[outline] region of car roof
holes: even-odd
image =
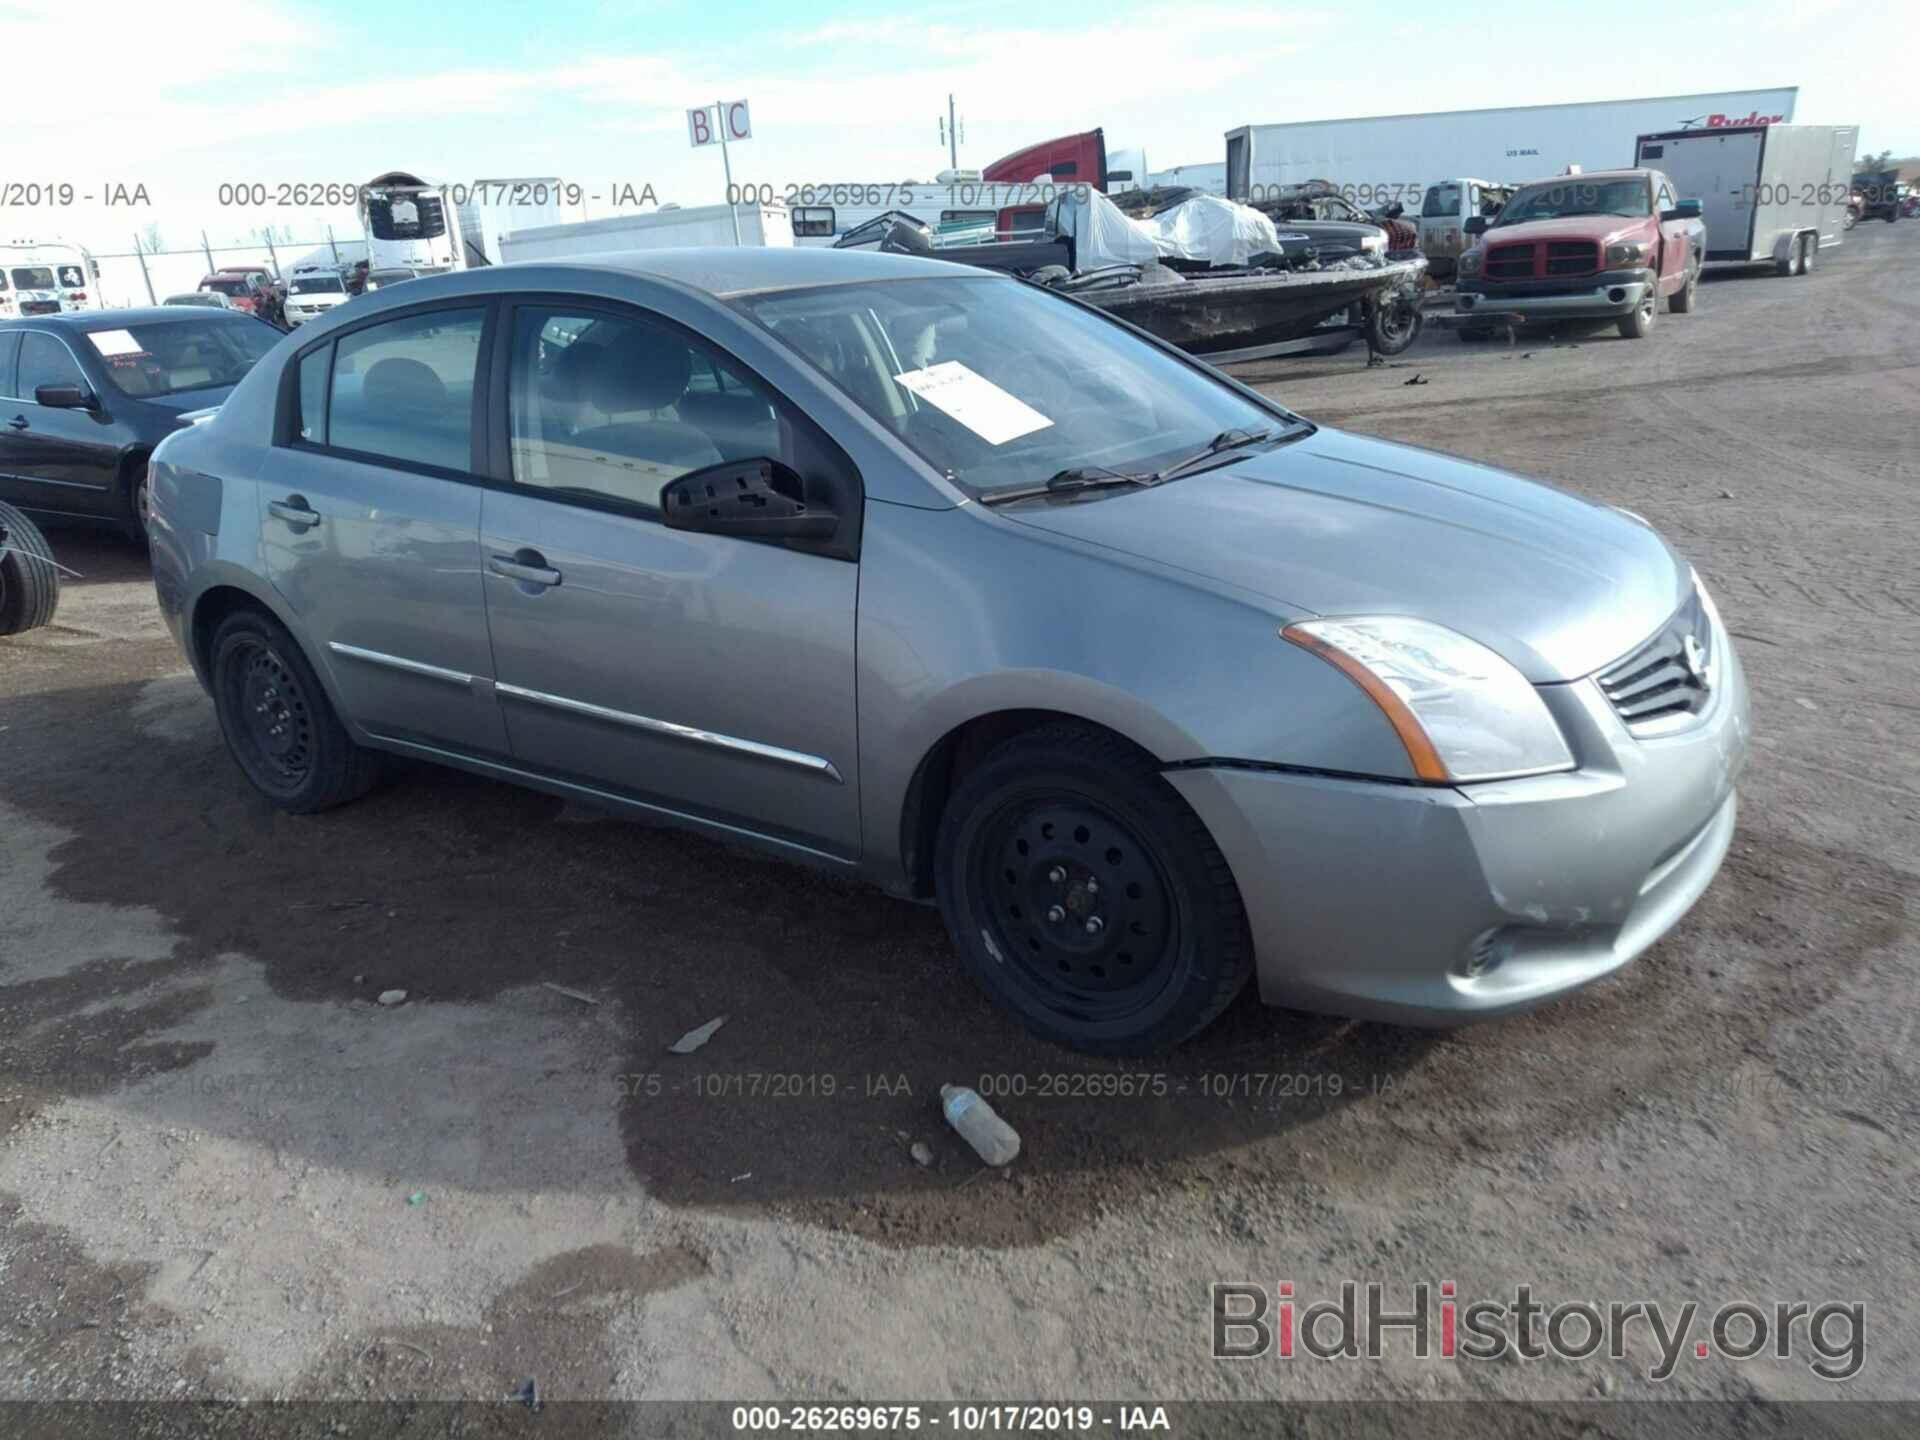
[[[150,306],[105,310],[93,310],[24,317],[0,322],[0,326],[47,327],[64,331],[86,333],[98,330],[111,330],[144,323],[182,324],[181,307]],[[216,307],[194,307],[211,310],[233,323],[251,324],[261,323],[241,313]]]
[[[724,298],[744,294],[875,280],[966,275],[971,267],[961,268],[948,261],[862,250],[835,250],[825,247],[753,247],[741,246],[618,251],[529,262],[546,266],[575,266],[619,270],[678,283]],[[973,269],[975,275],[990,273]]]
[[[1644,178],[1653,172],[1651,167],[1628,167],[1618,169],[1583,171],[1575,174],[1549,177],[1522,183],[1528,186],[1551,184],[1557,182],[1562,184],[1625,179]]]

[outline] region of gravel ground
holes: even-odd
[[[1486,1398],[1595,1402],[1553,1428],[1573,1435],[1610,1399],[1732,1400],[1713,1414],[1740,1430],[1775,1399],[1918,1398],[1915,1026],[1920,1004],[1912,910],[1920,853],[1920,581],[1917,577],[1920,227],[1864,225],[1808,279],[1719,275],[1643,343],[1593,333],[1470,346],[1436,332],[1391,367],[1367,370],[1362,354],[1243,368],[1243,375],[1316,419],[1533,473],[1648,516],[1700,566],[1738,638],[1755,694],[1757,744],[1734,848],[1717,883],[1677,931],[1620,976],[1536,1015],[1438,1035],[1239,1006],[1209,1035],[1152,1065],[1097,1063],[1028,1040],[958,975],[934,912],[775,863],[484,781],[418,767],[357,806],[303,820],[272,812],[225,757],[209,706],[157,621],[141,556],[116,540],[59,533],[55,550],[78,571],[54,629],[0,643],[0,1329],[0,1398],[502,1397],[532,1376],[555,1398]],[[1250,1279],[1313,1299],[1377,1279],[1400,1309],[1419,1280],[1472,1297],[1698,1302],[1863,1302],[1865,1367],[1841,1385],[1817,1377],[1808,1356],[1683,1359],[1665,1382],[1644,1328],[1617,1359],[1493,1363],[1415,1359],[1402,1338],[1379,1361],[1211,1360],[1209,1281]],[[984,1173],[938,1119],[938,1085],[986,1075],[1025,1089],[1000,1105],[1026,1142],[1010,1173]],[[721,1014],[728,1021],[695,1056],[666,1053],[674,1037]]]

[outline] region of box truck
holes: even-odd
[[[555,259],[625,250],[711,246],[793,246],[793,233],[788,211],[784,205],[717,205],[683,208],[674,207],[595,220],[517,230],[503,235],[500,244],[502,263]],[[733,225],[738,220],[738,242]]]
[[[1858,127],[1771,124],[1642,134],[1636,141],[1635,164],[1661,170],[1672,179],[1678,196],[1700,200],[1707,237],[1706,262],[1772,262],[1781,275],[1804,274],[1812,268],[1817,250],[1839,243],[1844,230]]]
[[[584,207],[578,196],[579,186],[567,184],[557,177],[482,180],[448,187],[448,197],[453,203],[463,250],[462,265],[470,267],[502,263],[501,240],[506,234],[521,230],[577,223],[585,219]]]
[[[1240,127],[1226,134],[1227,195],[1256,205],[1264,192],[1313,179],[1327,179],[1365,208],[1400,203],[1410,215],[1419,213],[1425,187],[1447,177],[1479,177],[1491,182],[1521,182],[1563,173],[1571,164],[1597,170],[1627,164],[1639,135],[1663,131],[1728,128],[1792,122],[1797,87],[1578,103],[1440,112]]]

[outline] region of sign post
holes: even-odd
[[[690,141],[695,148],[718,142],[721,148],[727,189],[726,196],[737,247],[742,243],[731,174],[728,139],[743,140],[751,138],[750,113],[747,101],[721,102],[687,111]]]

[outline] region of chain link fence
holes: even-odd
[[[103,305],[113,308],[159,304],[172,295],[195,291],[204,276],[224,266],[257,267],[279,277],[307,264],[349,266],[365,258],[367,249],[363,238],[337,238],[329,226],[326,236],[306,241],[265,240],[259,244],[212,246],[203,239],[198,247],[149,249],[138,236],[133,236],[134,248],[124,252],[92,254],[98,268],[97,290]]]

